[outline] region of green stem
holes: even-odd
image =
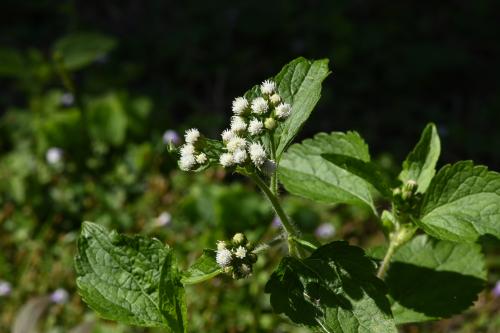
[[[276,144],[274,140],[274,136],[271,132],[269,136],[269,137],[271,144],[271,156],[272,160],[276,163],[276,169],[271,176],[270,183],[270,187],[272,192],[276,197],[278,194],[278,190],[277,169],[276,148]]]
[[[300,233],[299,231],[292,223],[288,218],[281,205],[278,199],[271,190],[258,175],[250,174],[250,177],[264,193],[269,200],[280,220],[287,235],[290,254],[294,255],[298,255],[298,250],[294,241],[293,242],[293,238],[298,237]]]
[[[389,247],[384,257],[381,265],[377,273],[377,277],[381,279],[383,279],[389,267],[391,259],[395,252],[397,248],[394,242],[390,242]]]
[[[377,273],[377,278],[383,279],[390,265],[390,262],[397,249],[412,239],[414,234],[417,229],[414,225],[410,223],[402,225],[398,223],[396,226],[396,230],[389,235],[389,247],[384,257],[381,265]]]

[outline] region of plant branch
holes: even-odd
[[[389,235],[389,246],[377,273],[377,278],[383,279],[390,265],[390,262],[397,249],[406,243],[411,240],[414,234],[417,229],[414,225],[410,224],[402,224],[404,225],[397,224],[396,230]]]
[[[287,235],[289,247],[290,254],[297,255],[298,251],[295,243],[293,239],[299,236],[300,232],[292,223],[288,218],[281,205],[278,199],[271,190],[259,176],[255,174],[249,174],[250,177],[256,184],[264,193],[269,200],[279,218],[280,218],[282,225]]]

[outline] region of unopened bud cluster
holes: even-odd
[[[219,266],[223,268],[225,273],[231,274],[234,279],[240,279],[249,276],[253,270],[253,265],[257,260],[257,255],[251,251],[255,250],[253,246],[241,232],[234,235],[231,241],[219,241],[217,244],[216,261]]]
[[[274,81],[266,80],[261,84],[260,89],[262,95],[251,100],[244,97],[237,97],[232,104],[232,110],[234,114],[231,119],[230,128],[223,131],[221,135],[226,151],[220,157],[219,163],[224,167],[241,166],[247,163],[252,163],[256,167],[267,173],[273,172],[275,167],[274,162],[268,158],[268,153],[260,142],[259,138],[269,132],[274,130],[280,121],[285,120],[291,113],[291,105],[283,102],[276,90],[276,85]]]
[[[396,210],[396,214],[399,215],[400,219],[403,223],[406,219],[405,218],[401,219],[401,218],[412,214],[418,207],[420,203],[421,199],[421,194],[417,193],[418,185],[416,181],[412,180],[408,180],[405,184],[393,190],[393,199],[395,206]]]

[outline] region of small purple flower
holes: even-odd
[[[50,296],[50,298],[53,303],[60,304],[65,304],[68,300],[69,299],[69,295],[67,291],[66,290],[62,288],[57,288]]]
[[[335,233],[335,227],[330,223],[322,223],[316,228],[315,233],[316,237],[320,238],[321,239],[327,239],[332,237]]]
[[[46,153],[46,160],[48,164],[53,165],[60,163],[62,160],[64,152],[63,151],[61,148],[53,147],[52,147],[48,149]]]
[[[74,101],[74,95],[68,92],[67,92],[63,94],[60,99],[60,102],[63,106],[68,107],[72,105],[73,105]]]
[[[171,223],[172,217],[170,213],[165,211],[166,212],[162,212],[156,219],[156,225],[159,227],[165,227],[169,225]]]
[[[12,287],[10,283],[6,281],[0,280],[0,297],[9,296],[12,291]]]
[[[496,283],[494,288],[492,289],[492,293],[495,298],[496,298],[500,297],[500,281],[496,281],[498,282]]]
[[[282,224],[280,218],[277,216],[276,215],[272,221],[272,222],[271,226],[275,229],[276,229],[280,228]]]
[[[163,141],[165,144],[169,144],[171,143],[175,145],[178,145],[181,141],[181,139],[179,135],[176,131],[172,130],[167,130],[163,135]]]

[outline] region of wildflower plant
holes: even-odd
[[[211,167],[222,167],[250,178],[267,198],[274,209],[282,228],[270,243],[255,246],[248,241],[243,233],[237,233],[231,240],[221,240],[211,249],[207,249],[186,271],[178,267],[173,250],[158,240],[136,235],[132,237],[109,232],[97,224],[84,222],[79,240],[76,259],[77,283],[82,299],[104,318],[140,326],[163,327],[172,332],[188,332],[185,287],[225,274],[235,279],[251,278],[257,257],[276,244],[287,243],[288,253],[270,276],[265,288],[275,313],[286,315],[292,322],[319,332],[397,332],[396,325],[448,317],[468,308],[483,288],[486,275],[479,239],[487,235],[500,238],[500,174],[466,160],[445,166],[436,172],[436,166],[441,147],[436,127],[431,123],[425,128],[419,141],[402,164],[402,170],[397,179],[389,179],[370,158],[368,146],[356,132],[321,133],[298,144],[290,144],[319,100],[322,82],[329,74],[328,61],[299,58],[286,65],[274,78],[266,80],[232,101],[232,117],[218,140],[207,138],[195,128],[186,131],[184,144],[178,148],[171,147],[182,170],[196,173]],[[388,239],[387,245],[365,250],[341,240],[321,245],[310,241],[285,213],[279,198],[280,183],[289,193],[319,202],[348,204],[369,207]],[[375,203],[375,196],[388,203],[381,206]],[[329,235],[333,235],[334,228],[320,231]]]

